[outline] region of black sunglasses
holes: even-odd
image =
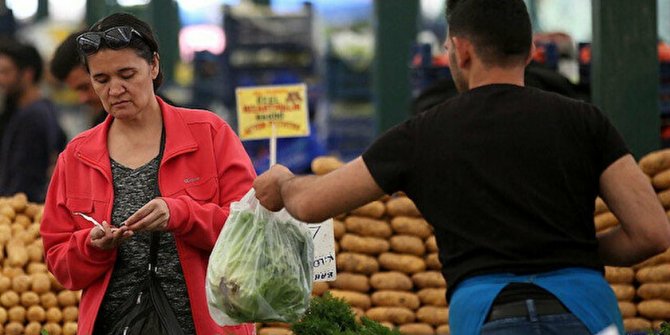
[[[140,32],[129,26],[116,26],[101,32],[86,32],[78,36],[76,39],[78,47],[84,54],[89,55],[93,54],[99,51],[100,48],[103,41],[108,48],[116,50],[127,47],[131,42],[133,34],[137,36],[146,43],[146,41]]]

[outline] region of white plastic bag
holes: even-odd
[[[309,305],[313,279],[313,271],[312,266],[314,250],[313,242],[310,232],[305,223],[295,220],[284,210],[277,212],[271,212],[261,206],[255,196],[253,188],[238,202],[232,203],[229,216],[217,240],[209,260],[206,281],[206,290],[210,315],[220,325],[231,325],[248,322],[295,322],[304,314]]]

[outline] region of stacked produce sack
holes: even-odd
[[[65,290],[47,270],[43,260],[44,251],[39,232],[39,224],[42,213],[42,206],[28,203],[25,194],[18,194],[12,197],[0,197],[0,256],[3,266],[0,276],[0,334],[16,335],[20,334],[33,335],[40,334],[43,329],[50,335],[75,335],[77,330],[78,304],[81,293]]]

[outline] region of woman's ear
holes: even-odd
[[[152,62],[150,65],[151,67],[151,74],[152,80],[156,79],[160,71],[160,57],[158,53],[154,51]]]

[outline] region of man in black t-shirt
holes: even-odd
[[[386,132],[359,158],[324,176],[296,177],[283,166],[276,166],[256,180],[254,187],[261,204],[272,211],[285,207],[294,217],[307,222],[317,222],[355,208],[387,194],[402,190],[412,199],[435,231],[445,278],[449,284],[450,328],[453,334],[530,334],[537,329],[543,334],[590,334],[607,331],[611,334],[624,331],[615,296],[602,275],[603,265],[628,266],[670,248],[670,224],[646,176],[641,172],[617,131],[597,108],[589,104],[524,86],[524,67],[529,62],[532,47],[530,21],[523,0],[448,0],[447,5],[449,32],[445,45],[449,53],[452,75],[460,94]],[[596,236],[593,219],[594,202],[599,194],[622,224],[618,227]]]

